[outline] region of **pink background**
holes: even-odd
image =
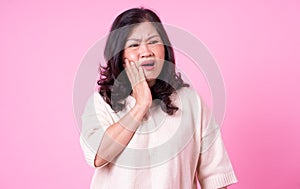
[[[298,82],[300,81],[300,26],[299,18],[300,2],[295,0],[281,1],[210,1],[177,3],[158,0],[150,3],[133,1],[108,1],[104,3],[97,1],[90,2],[58,1],[14,1],[6,0],[0,2],[0,45],[1,53],[0,57],[1,67],[0,71],[1,95],[0,103],[1,111],[1,124],[0,141],[1,151],[0,188],[68,188],[77,189],[88,188],[94,170],[85,163],[79,143],[79,135],[72,109],[72,90],[77,68],[89,47],[106,34],[115,16],[126,9],[143,5],[157,11],[163,22],[183,28],[196,36],[208,46],[215,58],[223,74],[227,95],[226,112],[222,130],[225,144],[228,150],[240,183],[229,187],[233,189],[300,188],[300,115],[300,90]]]

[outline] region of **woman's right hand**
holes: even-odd
[[[132,95],[135,99],[136,101],[136,105],[138,105],[146,109],[147,112],[152,103],[152,97],[150,89],[145,77],[144,72],[144,71],[141,66],[137,67],[137,66],[133,61],[129,61],[129,60],[125,58],[125,70],[129,79],[131,83],[132,89],[133,90]]]

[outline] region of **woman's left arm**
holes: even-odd
[[[219,126],[211,112],[203,101],[201,104],[201,143],[199,159],[197,168],[198,172],[198,177],[200,184],[202,188],[211,188],[226,189],[230,185],[237,182],[236,176],[222,139],[221,131]]]

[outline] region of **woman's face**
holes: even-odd
[[[143,22],[134,27],[127,40],[125,44],[123,59],[127,58],[129,61],[133,61],[137,66],[142,66],[146,77],[147,81],[150,81],[157,78],[161,71],[164,63],[164,58],[165,52],[163,42],[155,28],[150,22]]]

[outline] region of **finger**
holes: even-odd
[[[132,79],[132,86],[135,86],[140,80],[138,68],[137,69],[136,63],[135,63],[132,61],[130,61],[130,68],[129,68],[131,73]]]
[[[140,66],[139,68],[137,68],[135,75],[135,77],[133,83],[132,82],[133,86],[134,86],[140,83],[141,83],[141,82],[146,80],[144,75],[143,70]]]
[[[131,68],[133,64],[132,61],[127,60],[129,59],[124,59],[124,63],[123,66],[128,69],[132,69]]]
[[[128,59],[124,59],[124,63],[126,64],[123,64],[125,68],[125,71],[128,77],[128,78],[132,84],[132,81],[133,75],[129,60]]]
[[[146,78],[145,79],[145,74],[143,69],[140,65],[140,67],[138,67],[138,72],[139,82],[145,80]]]
[[[129,71],[132,77],[136,76],[136,67],[134,62],[130,61],[129,62],[128,67],[128,71]]]
[[[125,70],[127,74],[129,80],[130,80],[132,87],[133,87],[138,83],[139,79],[138,68],[137,70],[136,64],[132,61],[127,60],[129,59],[125,59],[125,68],[126,66]]]

